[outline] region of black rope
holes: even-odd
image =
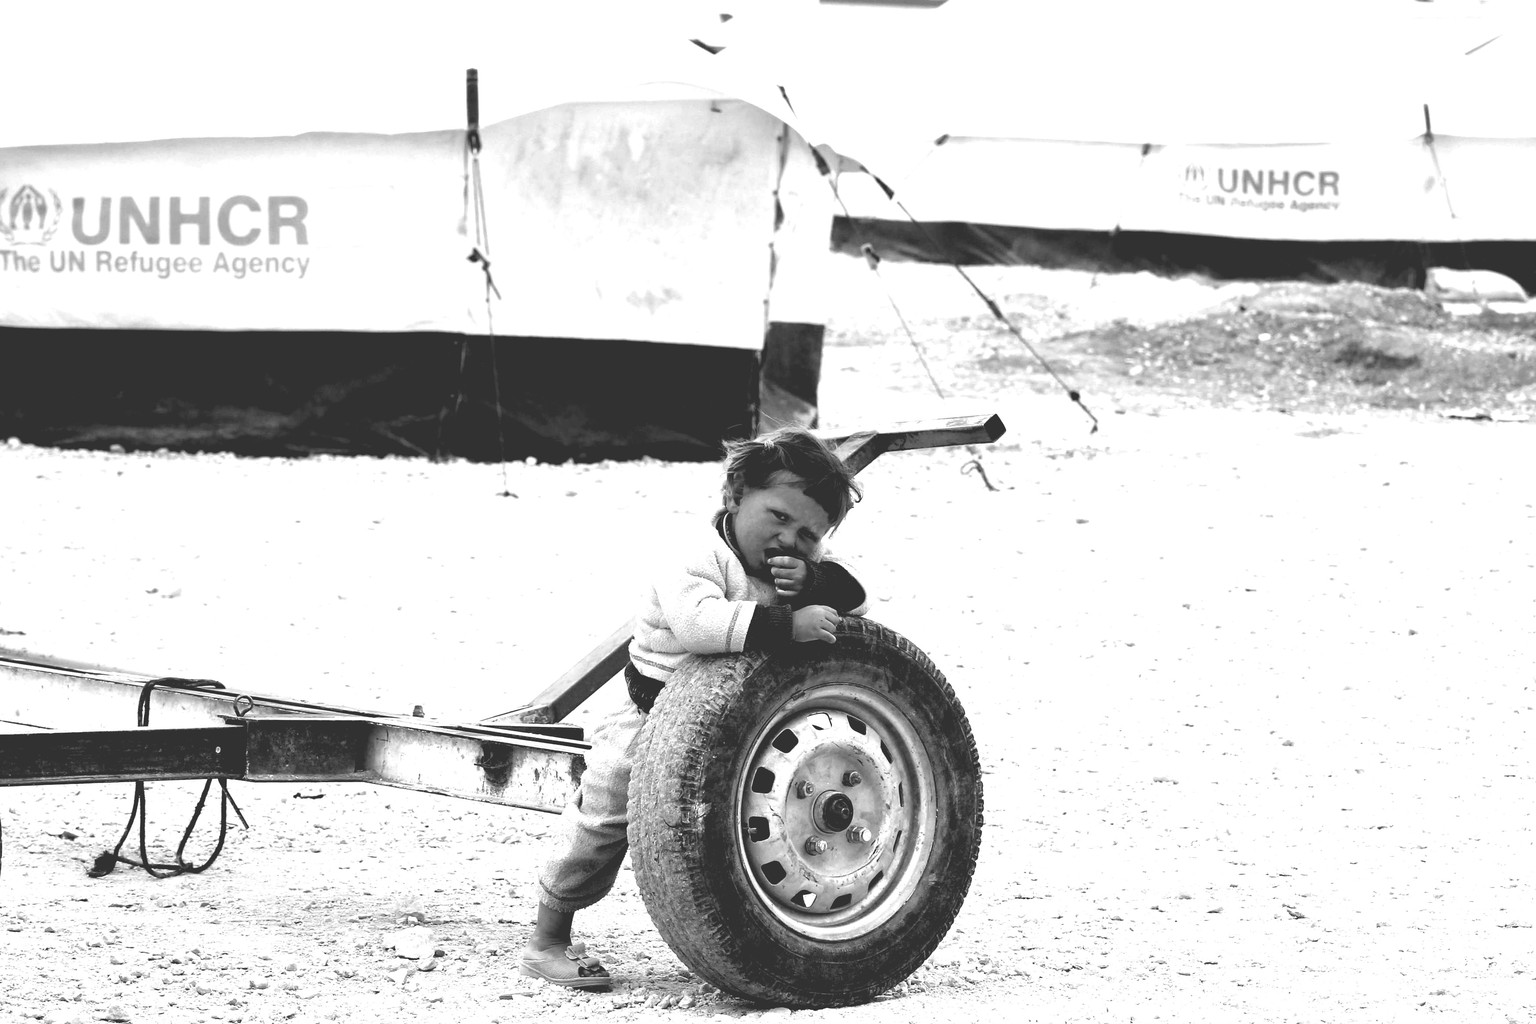
[[[863,243],[860,250],[866,264],[876,276],[892,310],[910,343],[928,380],[941,400],[948,398],[929,366],[925,353],[900,308],[891,289],[878,268],[882,259],[870,243]],[[852,220],[851,214],[836,187],[831,168],[822,155],[814,146],[810,146],[810,151],[820,175],[827,180],[836,201],[843,210],[844,216]],[[781,85],[780,90],[787,106],[794,112],[787,94]],[[891,198],[894,194],[879,179],[875,179]]]
[[[1433,130],[1429,105],[1425,102],[1422,106],[1424,125],[1423,140],[1432,162],[1436,179],[1439,183],[1445,197],[1448,216],[1454,227],[1458,219],[1451,195],[1449,183],[1444,174],[1440,161]],[[1461,262],[1463,270],[1471,270],[1471,262],[1466,243],[1465,233],[1458,229],[1453,231],[1454,239]],[[1429,260],[1424,258],[1426,274],[1426,286]],[[1473,290],[1476,295],[1476,282],[1474,277]]]
[[[870,243],[862,243],[860,250],[867,265],[876,275],[879,280],[894,314],[912,346],[927,377],[939,398],[947,400],[947,396],[938,382],[929,365],[923,349],[898,305],[892,292],[879,269],[881,258]]]
[[[941,400],[948,399],[929,366],[922,348],[879,270],[880,257],[869,244],[861,246],[861,252],[871,271],[876,275],[897,320],[909,340],[930,383]],[[851,219],[851,215],[838,190],[833,169],[821,152],[809,139],[802,136],[820,176],[826,180],[835,199],[842,208],[845,216]],[[791,114],[795,114],[795,107],[784,86],[779,85],[777,90]],[[891,197],[895,194],[865,166],[857,165],[867,174]],[[783,218],[782,206],[776,208],[775,232],[781,226]],[[781,182],[787,156],[787,151],[781,153],[779,170]]]
[[[1115,222],[1108,232],[1108,245],[1111,258],[1119,258],[1118,243],[1123,230],[1124,206],[1122,205],[1121,212],[1116,215]],[[1153,147],[1153,143],[1143,143],[1140,150],[1140,155],[1136,169],[1132,177],[1134,185],[1136,179],[1140,178],[1145,168],[1146,160]],[[1095,267],[1089,285],[1090,290],[1097,286],[1102,267]]]
[[[963,464],[960,471],[962,475],[973,472],[978,475],[988,491],[995,492],[999,489],[990,482],[982,466],[980,456],[976,454],[976,457]],[[974,455],[974,449],[970,449]]]
[[[478,70],[471,68],[466,70],[466,133],[463,154],[464,201],[467,218],[472,200],[472,175],[470,161],[475,158],[473,175],[478,176],[478,157],[482,144],[479,126],[478,91]],[[458,343],[458,369],[451,401],[446,401],[439,413],[437,424],[436,457],[442,458],[445,428],[449,420],[457,418],[465,398],[464,385],[469,339],[463,336]],[[476,244],[467,258],[471,262],[480,262],[485,273],[488,289],[493,288],[488,258],[479,251],[480,238],[477,225]]]
[[[1099,431],[1099,421],[1083,402],[1079,391],[1068,384],[1010,320],[1004,315],[996,302],[982,290],[957,262],[949,261],[950,265],[981,299],[994,316],[1004,325],[1066,393],[1070,400],[1086,414],[1092,423],[1091,434]],[[871,176],[887,197],[925,237],[934,252],[942,251],[942,247],[924,225],[915,218],[895,196],[895,191],[871,171]],[[837,202],[849,220],[853,218],[837,189],[830,167],[813,145],[811,151],[819,172],[827,181]],[[865,243],[860,248],[868,266],[879,276],[878,267],[881,258],[872,245]],[[917,352],[924,369],[928,370],[927,363],[912,331],[897,308],[897,316]],[[941,398],[946,397],[930,371],[928,377]],[[782,85],[780,92],[791,112],[795,109]],[[946,133],[934,141],[935,149],[950,139]],[[895,309],[895,301],[887,287],[887,298]],[[1151,146],[1144,146],[1144,157]]]
[[[207,780],[176,850],[174,863],[151,863],[147,847],[147,812],[146,787],[143,781],[136,782],[130,817],[122,835],[113,850],[99,855],[87,873],[91,877],[101,877],[113,871],[118,863],[139,867],[158,879],[189,873],[201,873],[213,864],[224,847],[228,826],[228,811],[232,808],[244,828],[250,828],[228,789],[228,780],[221,777]],[[219,833],[216,845],[206,861],[199,865],[186,861],[184,851],[205,807],[208,796],[215,780],[221,788]],[[143,688],[139,697],[137,723],[139,727],[148,727],[152,692],[161,684],[173,684],[201,689],[224,689],[223,684],[212,680],[198,680],[167,677],[149,681]],[[133,829],[136,818],[139,824],[139,861],[123,856],[121,851]]]
[[[489,229],[479,156],[482,144],[479,121],[478,73],[476,69],[468,69],[466,75],[467,131],[464,155],[467,201],[474,224],[474,244],[467,259],[482,268],[486,286],[485,301],[487,330],[493,389],[493,405],[503,488],[499,497],[518,497],[510,490],[507,480],[505,436],[492,298],[500,301],[502,296],[494,281],[491,270]],[[467,337],[460,347],[460,385],[458,402],[462,402],[464,362],[468,344]]]
[[[1079,391],[1068,384],[1053,367],[1024,336],[1017,326],[1005,316],[995,300],[985,293],[957,262],[950,262],[952,267],[980,298],[997,320],[1003,324],[1065,392],[1070,400],[1086,414],[1092,423],[1091,434],[1099,431],[1099,421],[1083,402]],[[893,198],[893,202],[937,251],[938,243],[926,227],[914,217],[900,201]]]

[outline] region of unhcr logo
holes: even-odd
[[[1178,194],[1190,203],[1213,207],[1243,208],[1259,210],[1334,211],[1340,209],[1341,173],[1335,170],[1218,167],[1213,170],[1201,163],[1186,164],[1178,178]]]
[[[0,235],[9,245],[44,245],[52,238],[62,220],[62,203],[57,193],[50,189],[45,192],[27,183],[15,189],[0,188]]]
[[[60,241],[73,240],[77,248],[49,244],[66,220],[62,200],[55,191],[26,184],[13,189],[0,187],[0,273],[111,274],[147,274],[161,279],[206,273],[227,274],[236,279],[258,276],[307,277],[309,255],[236,255],[210,246],[247,247],[262,241],[274,247],[289,243],[307,247],[308,202],[301,196],[273,195],[261,200],[249,195],[229,195],[216,205],[213,197],[97,197],[88,211],[86,198],[72,196],[68,230]],[[22,246],[47,247],[47,253],[22,250]],[[146,248],[124,248],[138,243]]]

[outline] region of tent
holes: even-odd
[[[13,47],[6,75],[29,99],[9,105],[0,132],[0,428],[28,439],[104,442],[78,425],[133,417],[141,439],[194,446],[219,429],[264,443],[300,434],[299,447],[358,449],[360,430],[383,450],[498,456],[713,455],[720,437],[781,420],[814,422],[828,245],[965,261],[1185,265],[1255,277],[1282,252],[1297,267],[1372,264],[1410,280],[1430,260],[1505,270],[1532,288],[1536,212],[1524,190],[1536,166],[1536,114],[1521,103],[1535,36],[1514,5],[1376,0],[1239,4],[964,0],[906,10],[794,0],[731,3],[732,20],[705,3],[528,5],[446,0],[407,23],[356,3],[264,2],[210,27],[203,6],[174,0],[134,6],[72,2],[50,10],[73,27],[67,48]],[[478,68],[479,158],[469,154],[466,68]]]
[[[809,143],[773,83],[689,40],[697,20],[640,18],[625,5],[588,4],[535,13],[527,6],[452,0],[405,24],[360,5],[253,4],[245,18],[209,27],[200,6],[59,4],[50,15],[79,25],[67,52],[24,49],[6,70],[12,83],[34,83],[36,102],[11,106],[0,132],[0,429],[27,440],[271,451],[329,449],[585,458],[641,454],[713,458],[720,439],[780,420],[814,422],[821,325],[818,261],[827,258],[831,203]]]
[[[1150,5],[1090,0],[1075,4],[956,0],[922,16],[888,20],[881,36],[787,34],[764,48],[801,45],[800,60],[816,74],[799,77],[791,95],[802,114],[837,107],[864,82],[866,132],[878,132],[880,120],[917,119],[939,128],[893,200],[871,178],[844,177],[837,240],[846,248],[873,237],[898,254],[959,257],[962,262],[1044,262],[1185,251],[1215,269],[1256,270],[1265,258],[1356,260],[1495,259],[1536,287],[1536,206],[1527,199],[1536,164],[1536,110],[1528,101],[1529,68],[1536,63],[1536,32],[1525,4],[1482,2],[1383,0],[1227,4],[1183,0]]]

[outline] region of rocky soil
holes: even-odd
[[[627,870],[612,897],[577,919],[579,933],[617,976],[611,994],[561,992],[519,977],[512,964],[534,916],[534,872],[550,841],[552,816],[377,787],[231,783],[237,806],[220,858],[206,872],[159,880],[125,867],[98,879],[85,872],[128,824],[132,786],[49,786],[0,790],[0,1021],[212,1022],[842,1019],[1237,1022],[1442,1019],[1506,1024],[1536,1015],[1536,889],[1528,870],[1536,795],[1529,755],[1536,686],[1530,655],[1536,544],[1531,322],[1512,317],[1448,318],[1415,293],[1342,286],[1228,284],[991,268],[974,275],[1023,335],[1002,328],[952,269],[849,261],[823,369],[825,426],[836,431],[934,415],[1000,412],[1009,432],[993,446],[887,454],[865,471],[867,497],[835,539],[877,596],[871,614],[922,645],[952,680],[975,724],[986,773],[987,831],[970,899],[934,958],[863,1011],[797,1011],[748,1005],[701,984],[650,928]],[[0,646],[148,672],[217,678],[230,687],[468,721],[519,705],[630,614],[644,550],[708,513],[717,489],[714,466],[652,462],[505,466],[326,457],[296,460],[0,448]],[[149,854],[168,859],[190,818],[200,784],[148,786]],[[218,840],[212,801],[186,850],[200,863]],[[1099,431],[1023,345],[1032,344],[1097,419]],[[574,717],[588,725],[620,696],[604,691]]]

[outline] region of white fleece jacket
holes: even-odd
[[[629,648],[629,656],[641,673],[664,683],[689,656],[744,651],[755,608],[780,603],[773,583],[751,576],[711,521],[704,534],[703,543],[674,563],[675,568],[660,573],[648,588]],[[862,615],[867,611],[867,600],[845,614]],[[817,561],[829,560],[823,550]]]

